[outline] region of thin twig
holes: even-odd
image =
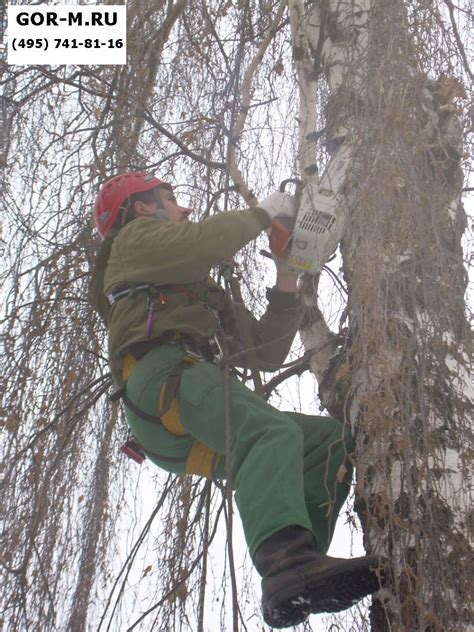
[[[205,486],[206,504],[203,539],[203,557],[199,595],[198,616],[198,628],[197,632],[204,632],[204,622],[205,600],[207,576],[207,570],[208,550],[209,544],[208,540],[209,534],[211,500],[211,481],[207,481]]]
[[[170,474],[167,478],[164,489],[158,502],[138,537],[114,582],[112,587],[102,615],[98,625],[97,632],[101,629],[115,590],[120,580],[121,576],[125,573],[120,591],[109,619],[107,630],[109,630],[114,614],[119,602],[120,598],[124,591],[126,582],[136,556],[142,543],[150,529],[152,524],[163,505],[171,488],[178,477]]]
[[[227,363],[223,369],[224,391],[225,421],[226,427],[226,486],[225,490],[227,509],[227,539],[231,582],[232,592],[233,614],[233,628],[234,632],[238,632],[238,614],[239,608],[238,604],[233,545],[233,502],[232,493],[233,489],[232,478],[232,422],[230,392],[230,368]]]
[[[159,601],[143,613],[127,630],[127,632],[131,632],[133,630],[147,617],[169,599],[169,598],[180,586],[186,582],[186,580],[190,577],[201,560],[203,556],[203,550],[192,563],[181,579],[168,591],[163,596]],[[217,530],[217,526],[221,513],[224,509],[225,503],[223,503],[221,507],[218,509],[216,519],[213,530],[209,539],[209,544],[213,541]]]
[[[454,36],[463,62],[464,67],[469,77],[472,82],[473,74],[469,66],[469,64],[463,43],[458,30],[457,24],[455,19],[454,12],[455,8],[451,0],[443,0],[448,8],[449,13]]]

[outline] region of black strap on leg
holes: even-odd
[[[120,397],[127,408],[128,408],[135,414],[142,419],[148,422],[162,424],[160,415],[154,415],[147,413],[140,408],[131,401],[125,393]]]
[[[125,393],[126,389],[126,384],[125,384],[120,387],[117,387],[108,397],[109,400],[114,403],[121,399]]]
[[[164,383],[163,403],[162,407],[158,415],[153,415],[144,411],[131,401],[126,393],[126,383],[114,391],[109,397],[110,401],[115,402],[121,399],[126,407],[143,420],[151,423],[163,425],[161,416],[167,413],[171,406],[172,401],[177,395],[183,371],[184,370],[194,365],[188,361],[182,360],[176,366],[169,375]],[[143,457],[148,456],[155,457],[156,459],[165,463],[187,463],[188,455],[181,457],[173,457],[164,455],[150,450],[144,447],[135,439],[131,443],[138,445],[138,455]],[[176,438],[188,438],[190,435],[181,435]],[[137,462],[141,462],[134,456],[132,456]],[[129,456],[131,455],[124,451]]]
[[[115,402],[121,399],[125,405],[129,409],[140,418],[148,422],[162,424],[161,415],[165,414],[170,408],[172,400],[176,397],[181,379],[183,370],[194,366],[188,362],[183,360],[175,367],[169,375],[164,385],[164,393],[163,406],[158,415],[155,415],[145,412],[130,400],[126,393],[126,384],[115,390],[109,397],[110,401]]]
[[[127,408],[128,408],[139,417],[144,420],[153,423],[161,423],[161,419],[159,415],[154,415],[147,413],[133,403],[129,398],[126,393],[126,383],[115,390],[109,397],[109,401],[115,402],[121,399]]]

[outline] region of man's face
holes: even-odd
[[[158,201],[149,203],[141,202],[135,202],[134,208],[136,217],[142,217],[144,216],[153,217],[162,207],[169,221],[173,223],[179,223],[189,221],[188,218],[192,212],[191,208],[179,206],[175,197],[172,191],[164,187],[160,187],[159,192],[159,196],[161,199],[162,205],[160,206]]]

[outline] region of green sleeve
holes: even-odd
[[[268,288],[267,293],[268,304],[266,311],[258,321],[249,310],[241,308],[236,310],[237,317],[245,319],[250,330],[259,370],[270,371],[278,370],[286,359],[296,334],[298,323],[298,299],[295,293],[282,292],[275,288]],[[234,334],[238,335],[239,327],[236,322]],[[246,364],[239,359],[237,365]]]
[[[150,218],[138,218],[123,228],[115,240],[105,280],[105,292],[124,283],[147,282],[172,284],[177,283],[190,283],[200,281],[208,275],[210,268],[222,261],[233,256],[236,252],[259,235],[261,231],[270,226],[270,219],[263,209],[256,208],[239,211],[233,211],[217,214],[201,222],[185,222],[177,224]]]
[[[254,335],[257,342],[261,345],[257,355],[264,370],[276,370],[284,363],[292,344],[297,331],[298,323],[298,297],[296,293],[282,292],[275,288],[268,288],[267,293],[268,305],[266,311],[259,321]]]

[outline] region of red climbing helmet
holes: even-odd
[[[147,191],[156,187],[164,186],[171,189],[171,185],[151,175],[144,172],[126,172],[110,179],[101,186],[94,205],[93,216],[95,224],[102,238],[104,239],[118,217],[120,208],[123,206],[129,196],[135,193]]]

